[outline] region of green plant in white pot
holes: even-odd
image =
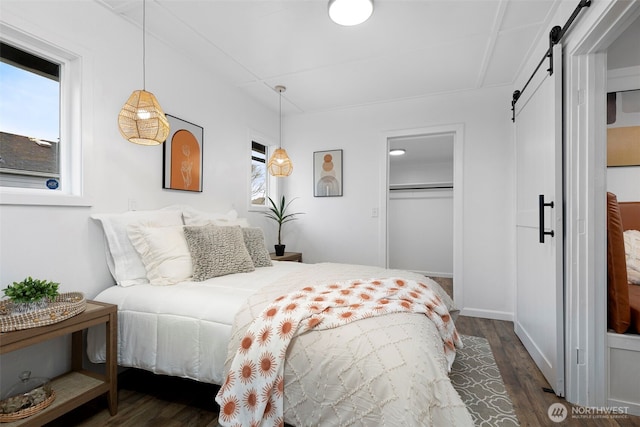
[[[283,194],[279,204],[276,204],[269,196],[268,200],[270,204],[269,209],[265,214],[268,218],[272,219],[278,223],[278,243],[274,245],[276,254],[278,256],[283,256],[285,249],[285,245],[282,244],[281,233],[283,224],[297,219],[296,216],[303,214],[302,212],[287,213],[287,210],[293,199],[287,203]]]
[[[40,309],[46,308],[49,303],[54,301],[58,294],[58,289],[59,283],[28,277],[20,282],[14,282],[3,290],[4,294],[13,304],[13,311],[20,313],[24,313]]]

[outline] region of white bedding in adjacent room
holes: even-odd
[[[258,268],[252,272],[229,275],[214,278],[201,282],[186,281],[170,286],[157,286],[145,284],[126,287],[113,286],[100,293],[95,300],[119,305],[118,365],[128,367],[138,367],[155,373],[188,378],[204,382],[221,384],[224,379],[223,370],[234,316],[249,295],[292,272],[304,269],[306,265],[299,263],[273,261],[274,266]],[[105,363],[104,327],[90,328],[87,339],[87,354],[92,363]]]

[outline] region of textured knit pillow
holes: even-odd
[[[184,226],[184,235],[192,258],[193,276],[193,281],[202,281],[214,277],[237,273],[248,272],[255,270],[252,260],[245,246],[242,230],[239,226],[229,227],[221,227],[213,225],[206,225],[202,226]]]
[[[263,267],[272,266],[270,255],[266,247],[264,235],[262,229],[258,228],[242,228],[245,245],[256,268]]]

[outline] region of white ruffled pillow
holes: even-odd
[[[633,284],[640,285],[640,231],[636,230],[628,230],[624,232],[624,238],[625,250],[627,269],[628,281]]]
[[[117,284],[122,287],[149,283],[145,266],[129,238],[127,228],[133,225],[161,227],[183,225],[182,212],[178,210],[156,210],[152,211],[132,211],[116,214],[94,214],[90,216],[102,224],[107,244],[105,249],[108,267]]]
[[[165,286],[191,279],[193,272],[191,255],[185,239],[182,225],[162,227],[151,227],[138,224],[128,226],[128,235],[133,245],[139,254],[146,269],[148,281],[153,285]]]

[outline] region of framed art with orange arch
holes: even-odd
[[[167,114],[166,116],[170,125],[170,133],[164,144],[163,159],[164,172],[163,177],[163,188],[168,189],[188,191],[202,192],[203,175],[203,128],[192,123]]]
[[[314,197],[334,197],[343,195],[342,158],[343,149],[314,152]]]

